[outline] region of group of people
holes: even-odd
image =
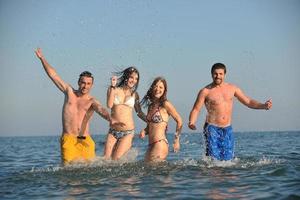
[[[78,80],[78,89],[75,89],[70,85],[64,82],[45,58],[40,48],[35,51],[37,57],[39,58],[48,76],[58,88],[63,92],[65,97],[62,114],[63,127],[61,139],[61,155],[63,164],[68,164],[79,161],[88,161],[95,158],[95,144],[89,133],[89,122],[94,112],[98,113],[100,116],[109,122],[109,128],[104,149],[104,159],[118,160],[130,150],[135,132],[135,128],[133,116],[134,109],[138,117],[146,123],[145,127],[139,134],[140,138],[144,138],[147,134],[149,143],[145,158],[145,162],[158,162],[166,160],[169,150],[169,146],[166,134],[169,119],[170,115],[176,122],[176,129],[174,137],[173,148],[176,153],[180,148],[180,136],[183,123],[180,115],[172,104],[167,98],[167,81],[162,77],[156,77],[145,95],[141,100],[137,92],[140,77],[138,70],[134,67],[129,67],[122,71],[115,74],[111,79],[111,84],[107,91],[107,109],[90,94],[94,79],[93,75],[88,70],[81,73]],[[213,82],[201,89],[190,113],[188,127],[193,130],[196,130],[196,121],[201,108],[205,105],[207,112],[203,133],[205,139],[206,155],[218,160],[231,160],[234,156],[234,138],[232,133],[231,120],[233,102],[234,96],[242,103],[252,109],[264,109],[269,110],[272,106],[272,100],[261,103],[246,96],[241,89],[234,85],[225,82],[226,66],[221,63],[217,63],[212,66],[211,73]],[[143,112],[142,107],[147,108],[147,114]]]

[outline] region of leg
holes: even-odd
[[[66,134],[64,134],[61,138],[61,155],[62,161],[64,165],[69,164],[73,161],[80,159],[80,153],[76,147],[77,141],[76,142],[76,137],[72,135]]]
[[[218,160],[222,160],[221,149],[222,151],[220,144],[220,136],[218,130],[215,126],[209,125],[208,125],[206,129],[206,143],[207,155],[214,158]]]
[[[117,141],[117,140],[112,134],[108,133],[104,149],[104,158],[106,159],[110,159],[112,155],[113,150]]]
[[[91,136],[89,135],[85,137],[87,138],[86,139],[81,141],[82,145],[82,154],[83,158],[87,160],[91,160],[95,158],[96,154],[95,153],[95,143]]]
[[[129,134],[121,138],[118,142],[112,155],[112,159],[114,160],[118,160],[119,159],[131,148],[132,144],[132,140],[134,136],[134,134]]]
[[[223,159],[226,160],[232,160],[234,156],[234,138],[233,133],[231,125],[230,127],[227,127],[224,132],[225,132],[224,140],[223,143],[224,147],[222,148],[224,148],[224,152],[223,155],[224,153]]]
[[[145,161],[148,162],[160,162],[166,160],[166,158],[168,154],[168,145],[165,140],[161,140],[161,141],[156,143],[149,147],[145,155]]]

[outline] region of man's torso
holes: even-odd
[[[67,133],[71,134],[78,135],[81,128],[82,122],[84,117],[91,106],[93,101],[93,98],[89,96],[81,97],[76,95],[76,91],[74,90],[70,87],[68,90],[65,95],[65,101],[63,107],[62,115],[63,125],[63,133]],[[84,130],[84,134],[87,134],[89,130],[88,128],[88,124],[87,127],[85,131]]]
[[[205,100],[205,104],[208,114],[207,112],[206,121],[207,123],[216,125],[220,127],[225,127],[231,124],[231,120],[233,101],[235,90],[235,86],[232,85],[227,83],[225,83],[221,86],[215,87],[211,87],[210,84],[207,88],[206,86],[207,94]]]

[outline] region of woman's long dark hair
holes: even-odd
[[[138,76],[137,82],[133,89],[132,94],[137,90],[139,82],[139,77],[140,79],[139,73],[137,69],[135,67],[131,66],[132,67],[129,67],[122,71],[118,72],[114,72],[114,73],[118,78],[116,86],[118,87],[122,87],[126,86],[129,78],[132,73],[136,73]]]
[[[162,77],[158,77],[156,78],[155,78],[151,85],[146,94],[141,101],[141,105],[144,105],[142,106],[147,107],[152,104],[155,97],[154,96],[154,92],[153,90],[156,84],[160,81],[162,82],[165,88],[163,95],[160,97],[159,101],[159,105],[162,106],[167,99],[167,84],[166,80]]]

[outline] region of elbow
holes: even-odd
[[[179,127],[181,129],[183,126],[182,118],[181,120],[180,118],[177,122],[178,129]]]
[[[252,103],[247,103],[245,104],[248,108],[252,109],[256,109],[258,107],[256,106]]]
[[[178,125],[180,130],[182,129],[183,125],[182,123]]]

